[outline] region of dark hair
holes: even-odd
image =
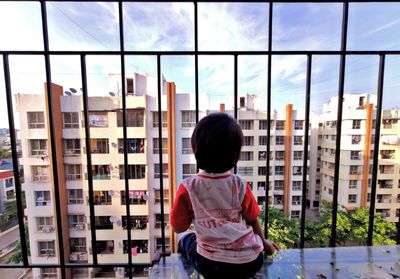
[[[239,159],[241,147],[242,147],[243,135],[242,131],[236,120],[225,113],[212,113],[201,119],[198,123],[192,135],[191,142],[193,151],[199,168],[211,173],[221,173],[232,169],[236,164]]]

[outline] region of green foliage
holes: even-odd
[[[359,245],[366,245],[368,233],[369,212],[369,208],[362,208],[355,211],[348,212],[342,210],[338,210],[337,215],[337,219],[336,242],[337,246],[342,246],[358,244]],[[269,239],[275,242],[283,248],[297,248],[300,240],[300,224],[298,220],[290,220],[288,216],[278,209],[274,208],[268,208],[269,226]],[[314,221],[306,218],[305,223],[305,238],[306,246],[317,247],[328,247],[331,233],[332,217],[332,204],[326,201],[322,201],[321,206],[320,217],[318,221]],[[373,245],[386,245],[395,244],[396,228],[395,224],[385,220],[380,213],[376,213],[374,219],[374,224]],[[264,224],[264,209],[260,216],[261,223]]]
[[[4,159],[8,158],[7,159],[12,157],[11,149],[0,149],[0,159]]]
[[[13,253],[8,260],[7,263],[20,263],[23,261],[21,247],[21,243],[22,242],[18,241],[15,247],[15,249]],[[26,241],[26,246],[28,250],[28,257],[30,254],[29,245],[29,234],[28,227],[29,226],[25,225],[24,229]]]

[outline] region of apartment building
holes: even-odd
[[[0,170],[0,213],[2,213],[4,209],[4,203],[8,201],[15,201],[15,190],[14,175],[12,170]]]
[[[369,206],[371,187],[375,124],[376,124],[376,94],[345,94],[343,102],[343,113],[341,141],[339,176],[339,187],[338,202],[340,207],[347,210],[353,210],[357,208]],[[400,127],[398,126],[399,110],[384,110],[382,117],[379,148],[376,206],[376,211],[381,213],[389,221],[396,222],[400,211],[400,199],[399,184],[400,174],[399,164],[400,160],[399,145]],[[335,158],[335,151],[337,116],[337,96],[324,106],[319,125],[319,151],[321,155],[320,168],[320,173],[317,181],[321,183],[322,191],[321,199],[332,201]]]

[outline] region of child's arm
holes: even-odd
[[[275,243],[271,241],[265,239],[264,236],[261,226],[258,220],[256,219],[255,221],[249,222],[245,222],[253,228],[254,233],[258,235],[262,239],[264,247],[264,252],[265,250],[267,255],[271,255],[276,251],[274,250],[279,251],[280,249],[280,247]]]
[[[180,233],[185,231],[191,226],[192,220],[193,212],[189,195],[186,189],[183,185],[180,185],[177,192],[174,202],[173,207],[170,213],[170,223],[172,228],[175,233]]]

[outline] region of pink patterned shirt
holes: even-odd
[[[201,171],[196,175],[184,180],[179,187],[171,213],[170,222],[173,227],[177,229],[184,230],[188,228],[193,221],[197,239],[197,252],[210,260],[229,263],[246,263],[255,260],[259,254],[263,249],[263,244],[261,238],[253,232],[253,228],[245,223],[257,220],[260,210],[249,187],[244,178],[229,172],[218,174],[212,174]]]

